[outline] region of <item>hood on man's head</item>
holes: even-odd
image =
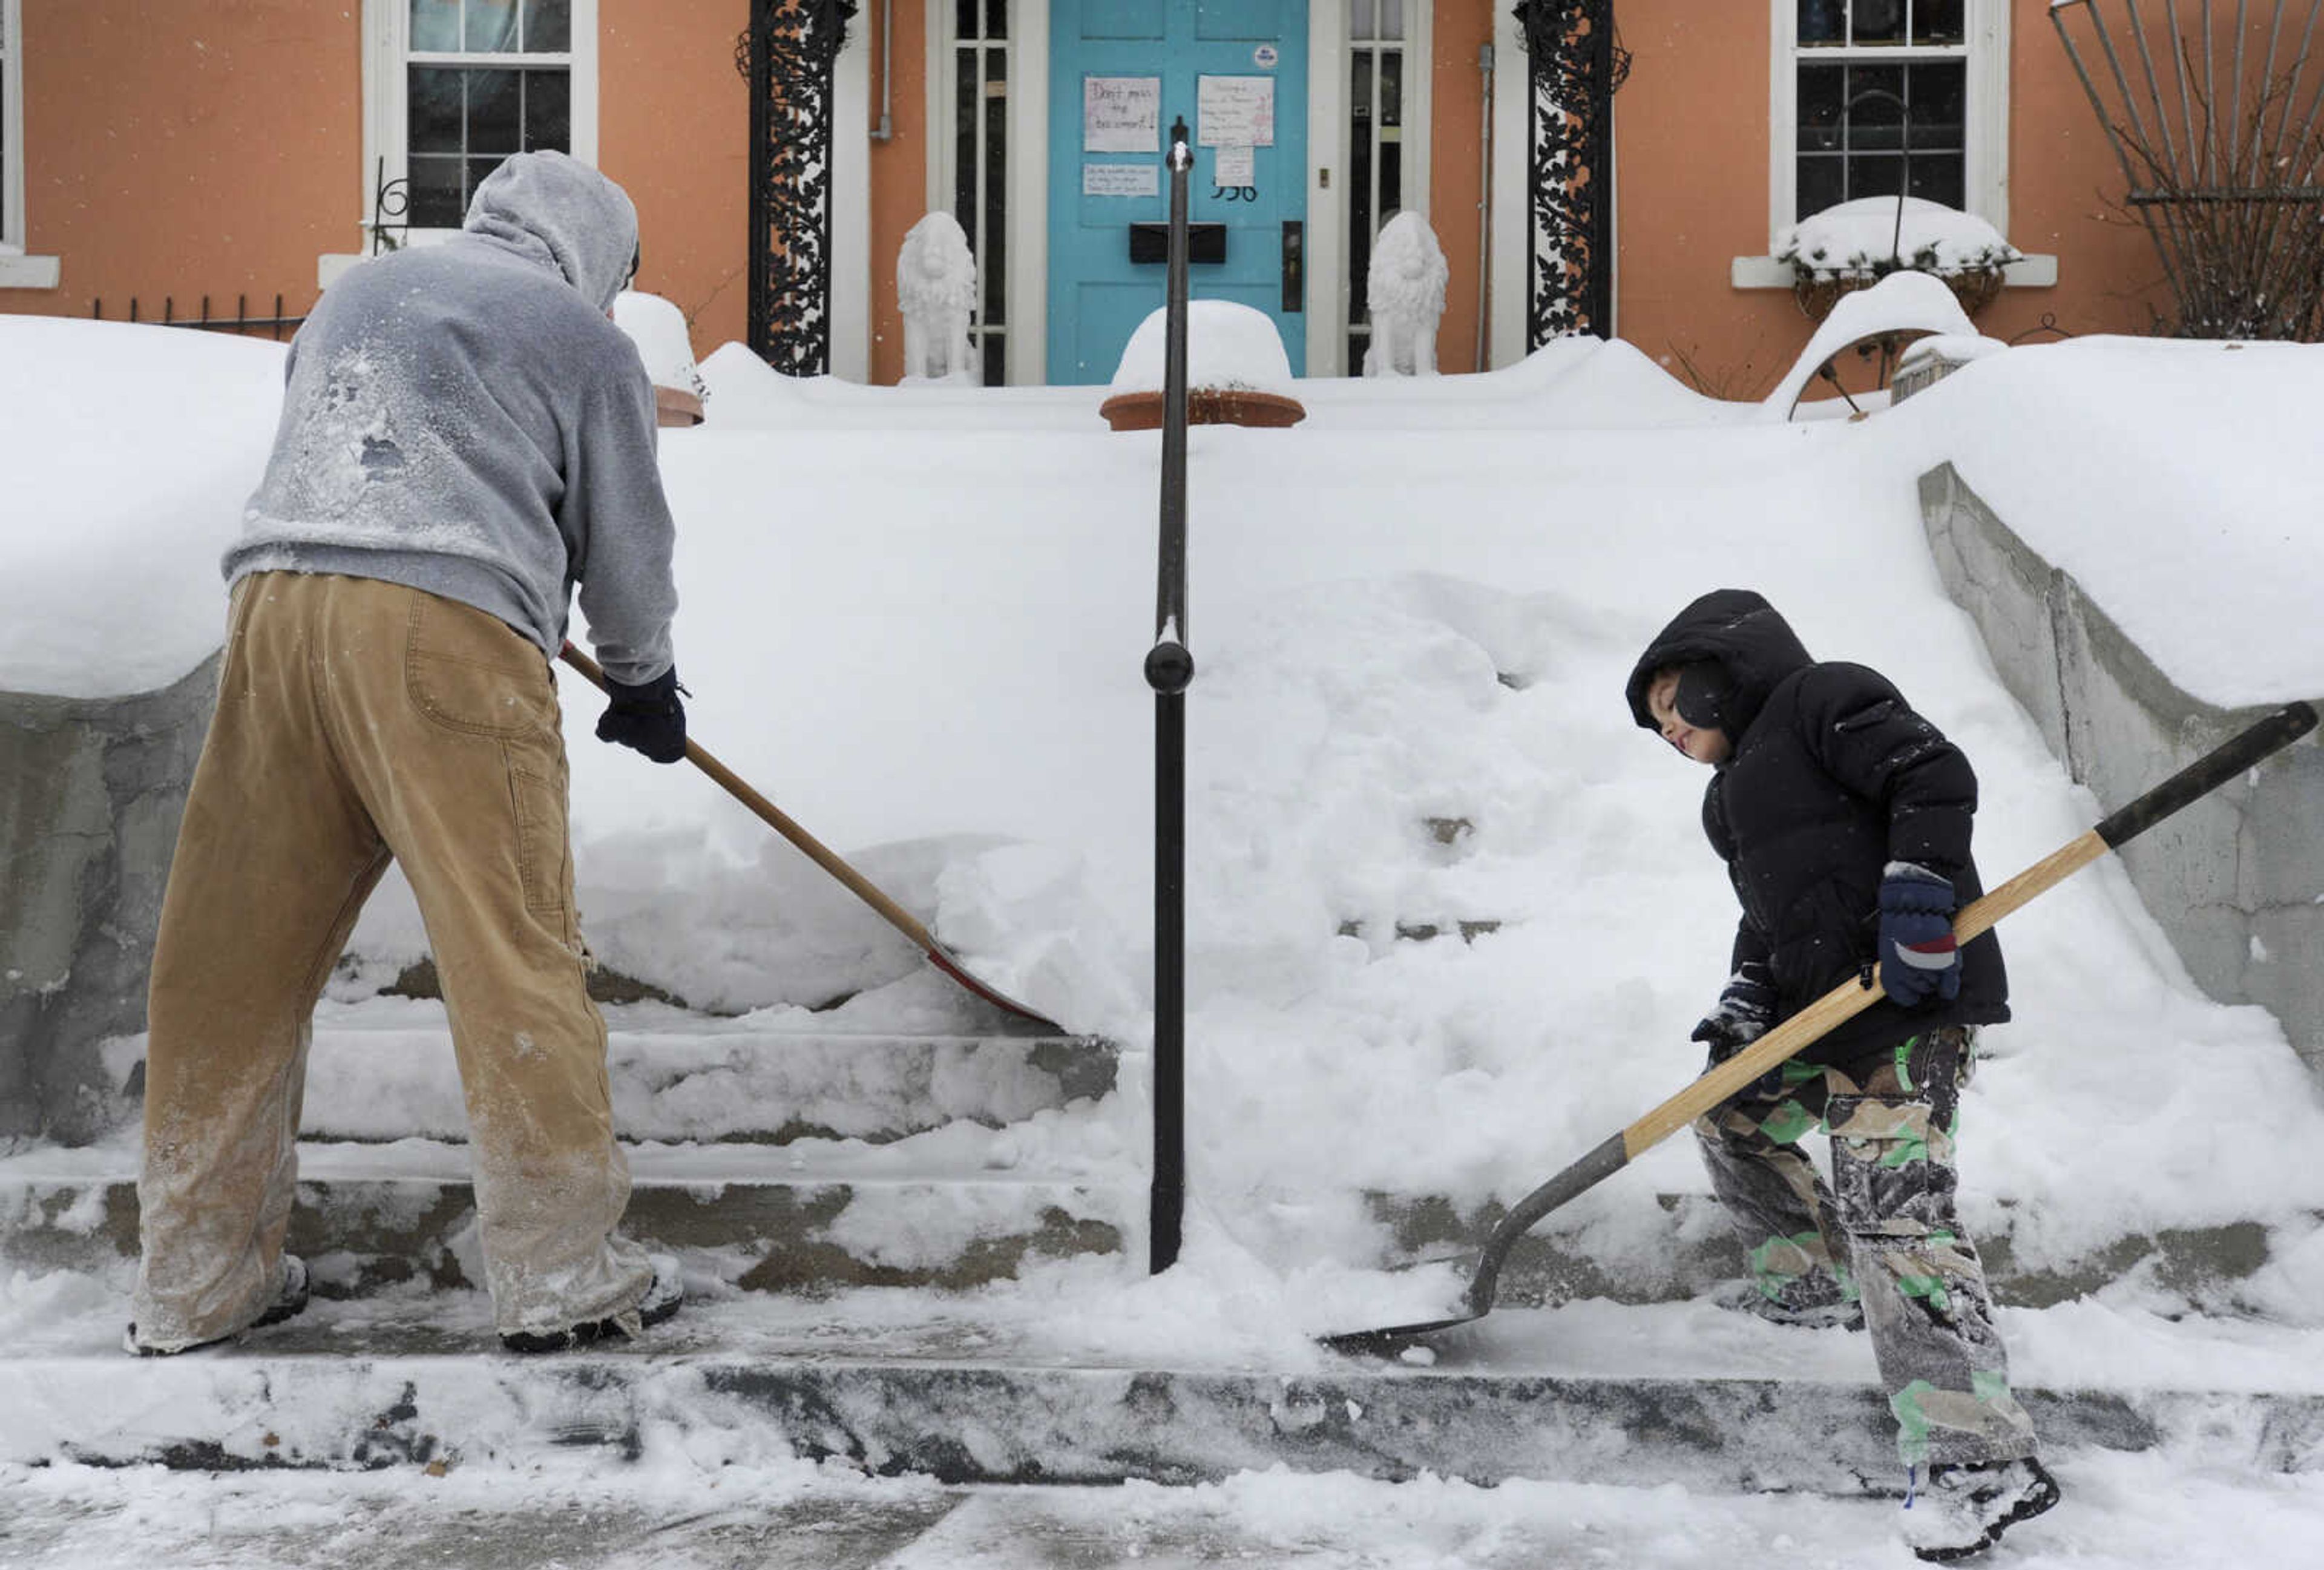
[[[1698,676],[1697,688],[1716,688],[1722,729],[1738,740],[1756,716],[1770,691],[1785,676],[1813,660],[1780,614],[1761,596],[1748,589],[1720,589],[1702,596],[1683,610],[1653,641],[1632,670],[1625,693],[1637,724],[1651,731],[1658,728],[1646,700],[1657,670],[1714,664],[1724,682],[1704,671]]]
[[[609,310],[627,279],[640,242],[634,205],[618,184],[586,164],[556,151],[519,153],[507,159],[477,187],[463,225],[467,232],[495,240],[554,267],[599,311]]]

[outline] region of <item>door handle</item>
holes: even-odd
[[[1304,309],[1304,220],[1289,219],[1281,223],[1281,310],[1286,313],[1298,313]]]

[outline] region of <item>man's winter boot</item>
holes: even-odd
[[[2061,1493],[2055,1480],[2035,1458],[2029,1457],[2004,1462],[1936,1466],[1922,1480],[1908,1473],[1909,1484],[1903,1519],[1903,1535],[1917,1556],[1923,1561],[1948,1562],[1963,1558],[1993,1546],[2010,1525],[2046,1511],[2059,1501]]]
[[[1775,1324],[1808,1328],[1840,1328],[1859,1332],[1866,1325],[1860,1301],[1849,1298],[1796,1307],[1766,1296],[1754,1280],[1746,1279],[1725,1283],[1711,1294],[1715,1306],[1732,1312],[1748,1313]]]
[[[630,1310],[603,1319],[583,1322],[554,1331],[504,1333],[500,1339],[505,1350],[521,1353],[541,1353],[566,1351],[608,1340],[634,1338],[645,1329],[669,1320],[683,1304],[684,1289],[678,1261],[669,1255],[650,1255],[653,1277],[643,1296]]]
[[[281,1255],[281,1276],[276,1293],[256,1318],[241,1329],[216,1337],[180,1346],[147,1345],[138,1342],[135,1323],[128,1324],[123,1340],[124,1349],[134,1354],[145,1357],[174,1355],[217,1347],[233,1342],[247,1331],[281,1323],[302,1312],[309,1302],[310,1288],[308,1267],[300,1257],[286,1252]]]

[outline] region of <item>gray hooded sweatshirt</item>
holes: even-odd
[[[440,245],[395,252],[353,269],[324,295],[290,345],[282,420],[264,477],[222,563],[228,582],[266,569],[337,574],[402,583],[495,614],[553,657],[562,643],[575,585],[599,660],[612,679],[640,685],[672,668],[672,524],[657,467],[654,395],[634,345],[606,316],[637,250],[633,205],[613,180],[558,152],[512,156],[478,187],[461,234]]]

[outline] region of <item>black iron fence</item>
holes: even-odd
[[[287,329],[294,333],[306,318],[285,314],[283,294],[273,295],[272,315],[251,316],[247,296],[237,294],[233,316],[213,315],[211,298],[205,293],[199,300],[197,315],[180,316],[173,296],[164,295],[160,317],[142,316],[139,297],[130,296],[124,321],[244,334],[263,329],[279,341]],[[91,319],[106,320],[103,297],[92,301]]]

